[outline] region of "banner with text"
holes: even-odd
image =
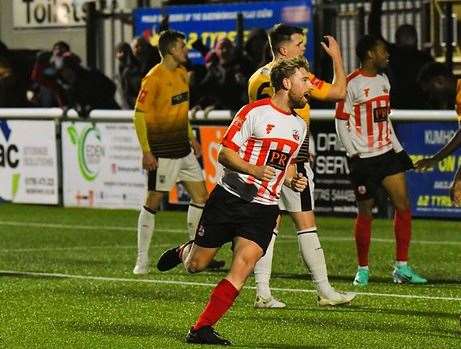
[[[102,122],[98,123],[82,122],[62,122],[63,181],[64,206],[102,207],[111,208],[139,208],[145,198],[146,180],[141,165],[141,155],[134,128],[132,123],[110,123]]]
[[[350,183],[349,176],[349,172],[345,150],[336,133],[334,122],[326,122],[314,121],[311,125],[311,136],[314,140],[316,152],[314,171],[315,175],[315,188],[314,192],[315,202],[315,212],[329,214],[343,214],[347,215],[354,214],[357,210],[355,200],[355,196]]]
[[[203,63],[201,55],[198,51],[192,49],[192,43],[200,38],[204,45],[212,49],[220,39],[226,37],[235,42],[236,36],[236,21],[238,13],[243,14],[244,41],[251,30],[257,28],[268,29],[277,23],[281,22],[301,27],[306,30],[307,40],[306,58],[313,64],[313,28],[312,5],[311,0],[287,0],[285,1],[266,1],[208,5],[168,6],[161,8],[141,8],[134,11],[134,26],[136,35],[152,35],[151,43],[157,46],[158,38],[156,32],[164,17],[169,15],[169,28],[185,33],[188,47],[190,49],[189,58],[195,63]]]
[[[427,172],[420,172],[412,171],[408,172],[407,176],[413,215],[417,216],[438,217],[461,217],[461,208],[453,207],[449,195],[449,188],[456,170],[461,164],[461,150],[459,150],[437,164],[434,168]],[[456,122],[402,122],[395,125],[396,132],[402,144],[414,162],[423,158],[428,157],[436,152],[446,144],[454,134],[458,127]]]
[[[86,16],[86,9],[84,4],[90,1],[82,0],[14,0],[13,13],[13,22],[14,28],[37,28],[60,27],[81,27],[85,26]],[[111,6],[112,10],[129,10],[125,0],[111,0]],[[96,8],[101,9],[102,2],[96,1]]]
[[[52,204],[58,204],[58,172],[56,138],[55,122],[51,120],[34,121],[30,120],[0,120],[0,199],[17,203]]]

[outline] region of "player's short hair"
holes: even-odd
[[[300,56],[289,59],[283,59],[276,61],[276,62],[271,69],[270,78],[272,86],[275,92],[276,92],[283,88],[283,80],[290,77],[298,71],[296,70],[304,68],[307,71],[309,71],[309,66],[308,62],[304,56]]]
[[[303,29],[299,27],[287,25],[282,23],[280,23],[273,26],[269,33],[269,41],[272,52],[274,55],[280,47],[282,43],[290,40],[293,34],[303,34]]]
[[[363,35],[365,36],[361,37],[356,46],[356,54],[362,64],[365,59],[366,59],[367,53],[367,52],[372,50],[382,41],[380,38],[370,35]]]
[[[169,30],[168,30],[161,32],[158,43],[158,48],[160,53],[162,57],[165,57],[169,52],[172,46],[176,43],[178,39],[180,39],[184,40],[185,36],[181,33],[177,31]]]

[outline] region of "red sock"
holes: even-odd
[[[372,218],[365,215],[358,214],[355,225],[355,239],[359,266],[368,266],[368,257],[371,235],[371,228]]]
[[[409,246],[411,238],[411,229],[412,221],[411,212],[410,208],[405,210],[396,210],[394,217],[394,230],[396,242],[396,261],[408,261],[408,256]]]
[[[205,326],[213,326],[228,310],[231,307],[239,293],[239,292],[232,284],[232,283],[225,279],[222,279],[213,290],[210,297],[208,304],[200,315],[193,327],[194,330],[197,330]]]

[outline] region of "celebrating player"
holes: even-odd
[[[273,66],[270,77],[275,93],[272,97],[248,104],[238,112],[223,138],[219,158],[221,176],[206,205],[195,236],[195,240],[167,251],[160,257],[157,266],[160,271],[168,270],[183,262],[187,271],[191,273],[202,271],[212,259],[223,244],[232,241],[233,247],[233,258],[229,273],[217,285],[213,290],[207,305],[187,335],[186,342],[193,343],[230,345],[229,341],[221,337],[212,327],[230,308],[257,262],[267,250],[279,212],[278,204],[281,188],[283,184],[301,193],[307,185],[307,178],[301,173],[297,175],[293,162],[306,135],[306,124],[293,110],[305,106],[312,87],[309,79],[307,62],[302,56],[293,59],[280,61]]]
[[[354,281],[354,285],[367,286],[369,277],[368,255],[371,236],[372,210],[377,189],[382,185],[387,192],[395,208],[394,229],[396,244],[396,260],[393,274],[394,282],[402,283],[422,284],[428,282],[416,273],[407,263],[411,234],[411,224],[412,220],[405,176],[405,171],[414,167],[411,160],[401,146],[396,136],[389,118],[390,110],[389,81],[383,71],[388,65],[389,54],[383,41],[368,35],[358,42],[356,52],[362,67],[348,76],[346,99],[338,103],[336,109],[336,126],[337,132],[348,153],[350,176],[358,206],[358,214],[355,226],[355,238],[358,257],[358,268]]]
[[[308,189],[301,193],[297,193],[287,187],[282,188],[280,204],[280,208],[289,212],[296,226],[299,247],[303,260],[310,270],[318,292],[320,305],[336,305],[350,302],[356,294],[337,292],[331,287],[328,278],[324,254],[318,238],[314,212],[314,191],[313,172],[309,163],[309,150],[314,151],[309,145],[309,132],[297,157],[297,171],[303,173],[308,179]],[[273,61],[256,71],[250,79],[248,90],[250,102],[273,95],[273,89],[270,83],[270,70],[277,60],[289,59],[304,55],[305,47],[305,36],[302,29],[284,24],[277,24],[268,35],[273,55]],[[335,76],[334,84],[330,84],[316,78],[313,74],[309,72],[309,78],[313,86],[311,97],[321,100],[336,101],[345,97],[346,77],[342,65],[342,60],[338,44],[333,37],[327,35],[328,46],[323,43],[321,44],[332,59]],[[278,232],[276,227],[266,254],[257,263],[254,271],[257,289],[256,293],[255,308],[282,308],[287,305],[272,296],[269,284],[271,275],[274,243]],[[305,107],[296,111],[309,126],[310,109],[307,103]]]

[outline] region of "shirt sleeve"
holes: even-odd
[[[252,133],[252,119],[248,112],[245,110],[247,106],[241,109],[236,115],[233,120],[231,124],[228,128],[222,140],[222,145],[237,152],[244,143],[251,137]]]
[[[325,100],[330,90],[332,85],[318,78],[313,74],[309,72],[309,79],[312,85],[313,85],[313,89],[311,92],[311,97],[316,99],[319,100]]]
[[[353,102],[350,89],[348,85],[348,87],[346,92],[346,96],[344,100],[340,100],[336,105],[335,116],[336,119],[344,120],[348,120],[351,114],[352,116],[353,112]]]
[[[152,75],[147,75],[149,76],[144,77],[142,81],[140,90],[137,97],[135,107],[136,110],[141,111],[147,113],[150,111],[150,105],[152,107],[155,96],[158,91],[156,78]]]

